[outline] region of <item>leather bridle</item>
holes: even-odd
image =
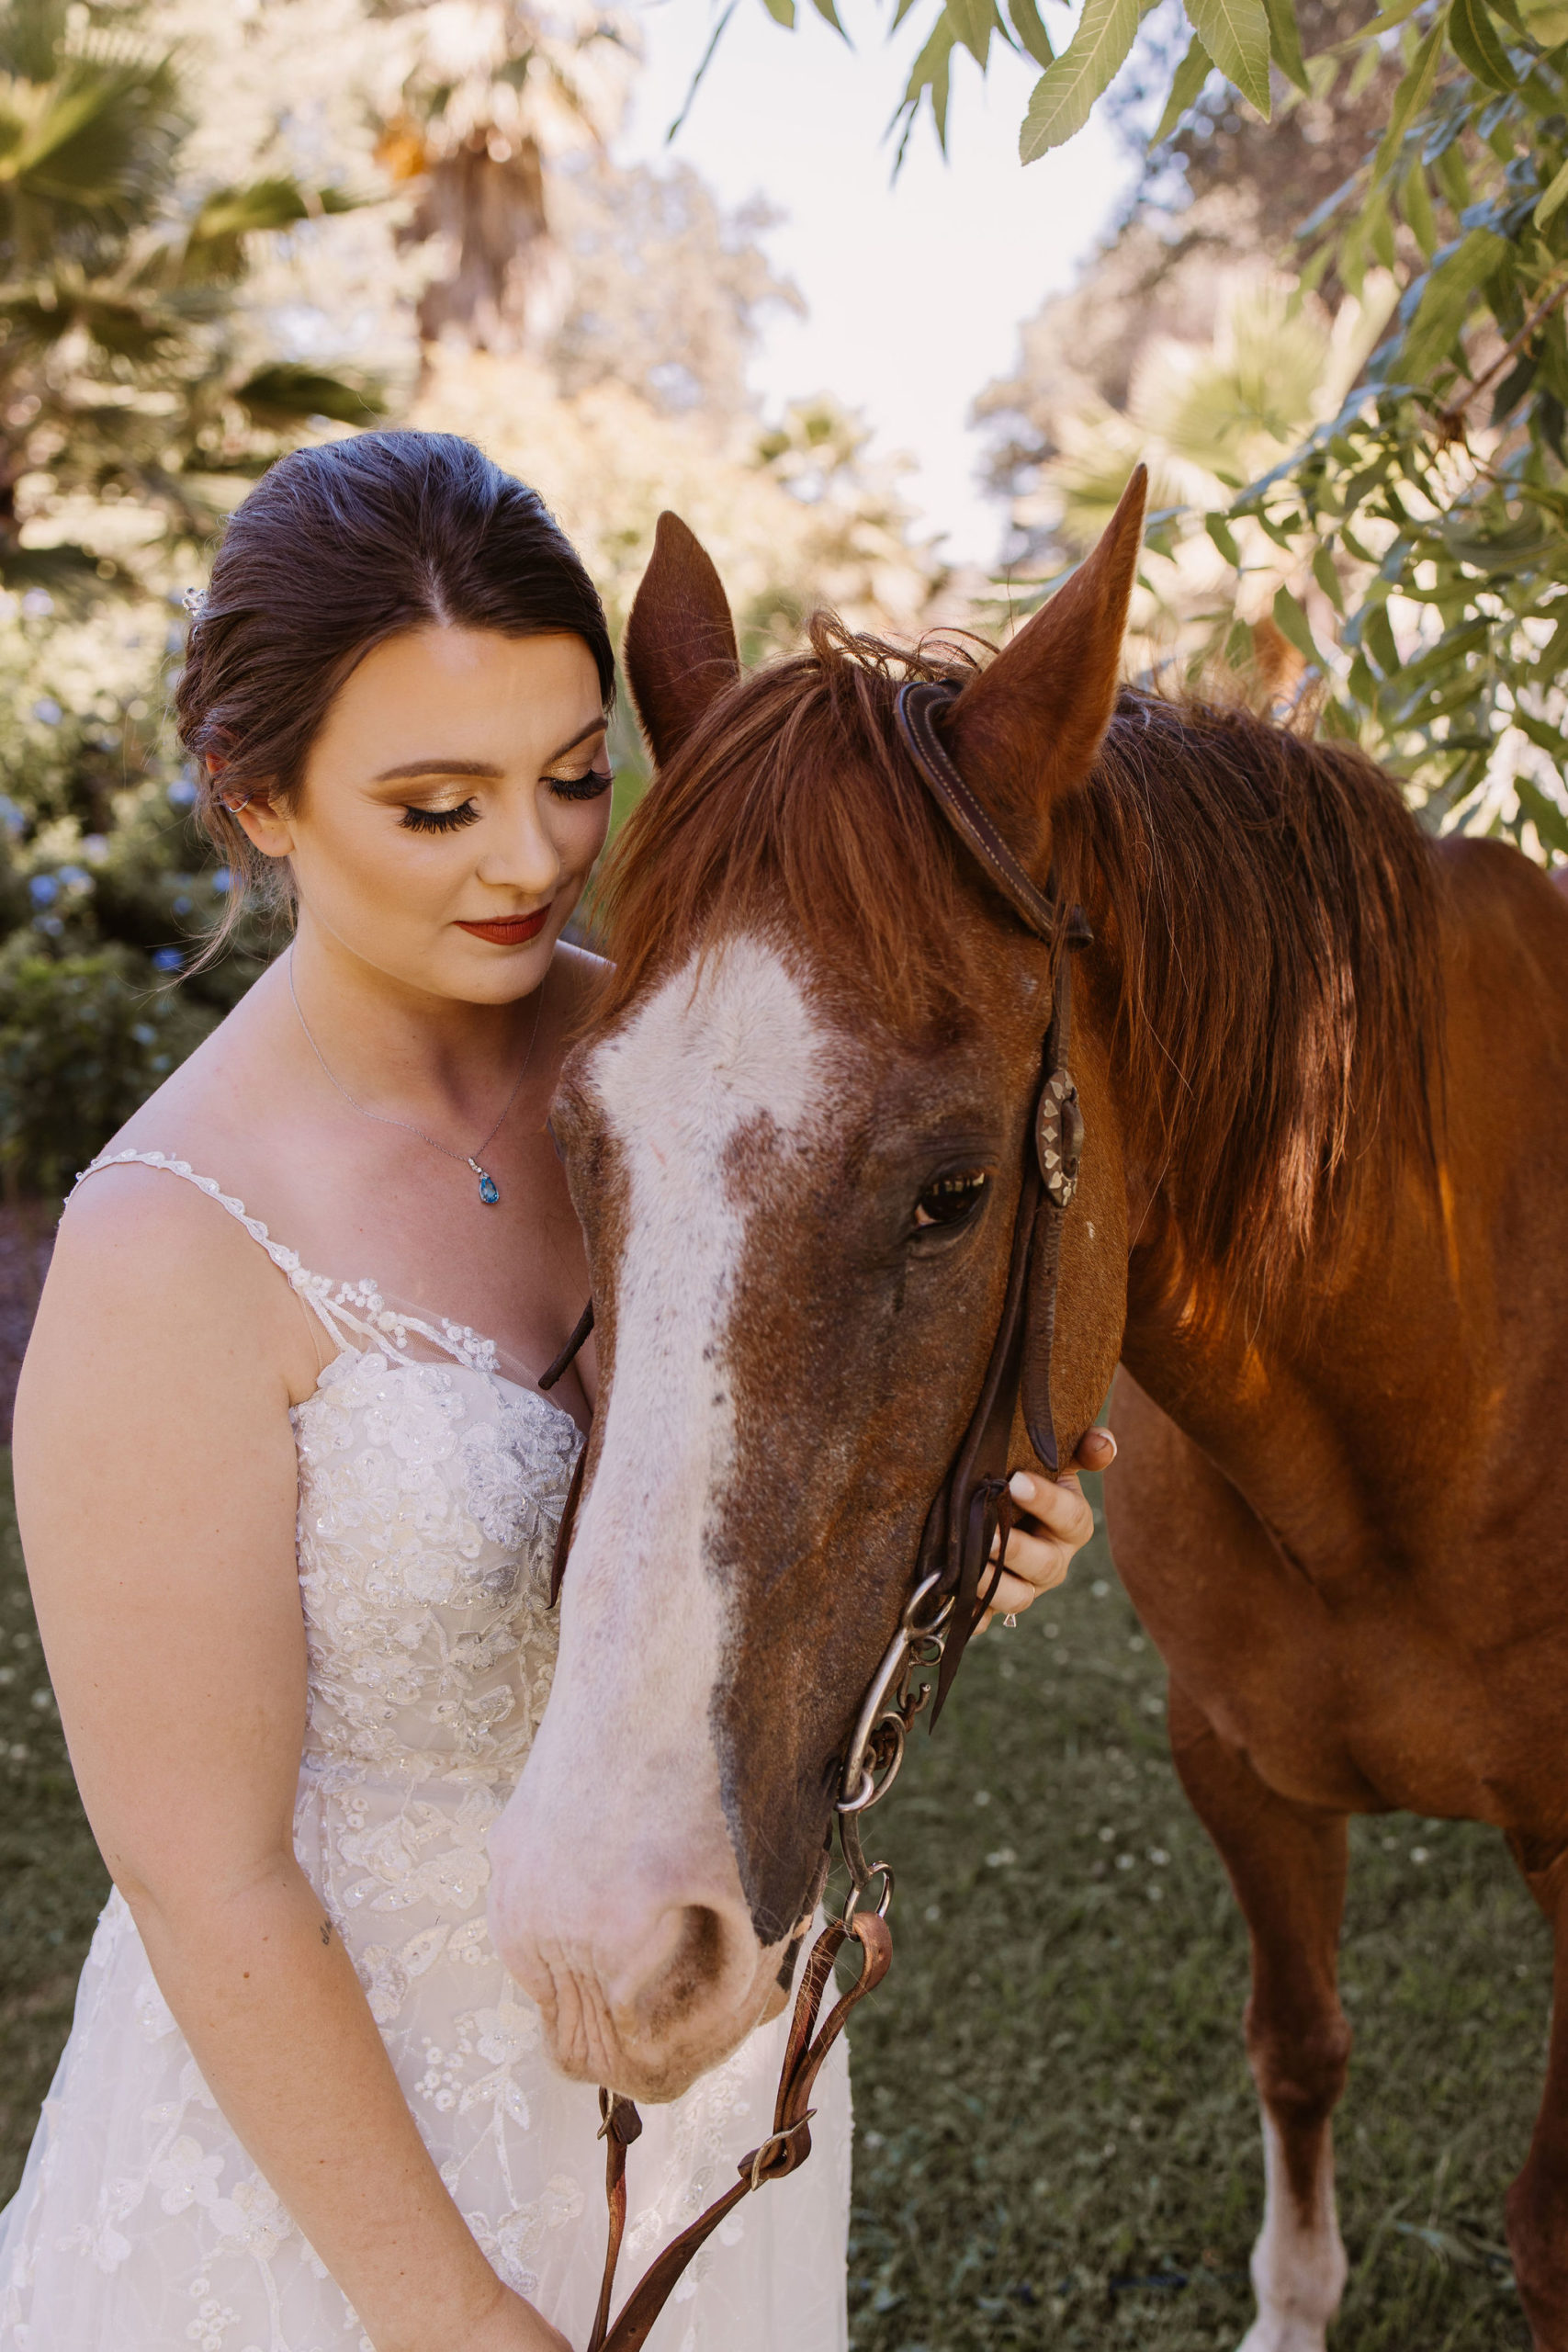
[[[852,1885],[842,1914],[819,1933],[798,1990],[770,2137],[740,2161],[739,2179],[656,2259],[611,2324],[610,2305],[626,2208],[626,2150],[642,2130],[635,2105],[615,2093],[600,2091],[610,2222],[606,2266],[589,2352],[637,2352],[688,2263],[733,2207],[765,2181],[787,2176],[809,2154],[810,2088],[852,2007],[879,1984],[890,1965],[891,1867],[864,1860],[860,1820],[892,1787],[915,1719],[929,1706],[934,1725],[965,1648],[995,1592],[1015,1515],[1007,1478],[1011,1433],[1021,1409],[1034,1453],[1054,1476],[1062,1467],[1052,1401],[1051,1372],[1063,1226],[1077,1187],[1084,1121],[1068,1066],[1071,1025],[1071,952],[1092,939],[1079,908],[1064,909],[1054,877],[1042,894],[961,776],[937,730],[937,719],[960,691],[953,683],[909,683],[899,688],[895,715],[903,742],[936,806],[1021,922],[1053,950],[1051,1005],[1024,1152],[1001,1317],[974,1412],[924,1524],[911,1590],[896,1634],[860,1710],[843,1763],[835,1807],[839,1841]],[[818,2027],[818,2011],[839,1951],[852,1936],[861,1944],[861,1973]],[[582,1483],[586,1446],[580,1453],[556,1545],[550,1599],[558,1598]],[[827,1881],[832,1833],[783,1973],[787,1984]],[[539,1385],[546,1390],[558,1380],[593,1328],[592,1302]],[[874,1886],[874,1907],[862,1906]]]

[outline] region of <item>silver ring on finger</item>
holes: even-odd
[[[1016,1629],[1018,1623],[1018,1617],[1016,1613],[1010,1611],[1004,1615],[1002,1622],[1005,1628],[1010,1629]]]

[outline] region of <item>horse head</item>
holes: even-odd
[[[925,1521],[975,1406],[1002,1310],[1024,1150],[1054,989],[1053,949],[1020,926],[934,811],[893,722],[900,674],[948,676],[959,685],[942,724],[947,750],[1017,858],[1044,886],[1058,808],[1089,775],[1111,711],[1144,504],[1140,472],[1095,552],[994,660],[908,658],[818,622],[809,652],[744,676],[721,583],[698,542],[667,515],[626,631],[626,662],[658,773],[622,843],[608,901],[615,968],[597,1023],[567,1062],[552,1117],[589,1244],[602,1385],[562,1597],[559,1659],[547,1715],[492,1848],[491,1928],[564,2073],[652,2100],[674,2097],[784,2001],[795,1932],[814,1899],[849,1732],[903,1610]],[[1054,1404],[1066,1460],[1107,1392],[1126,1312],[1126,1199],[1104,1046],[1081,1022],[1074,1065],[1088,1130],[1079,1184],[1062,1235]]]

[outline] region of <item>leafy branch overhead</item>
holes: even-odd
[[[1373,79],[1392,87],[1359,164],[1275,255],[1302,306],[1325,288],[1389,323],[1337,406],[1258,481],[1208,513],[1176,503],[1156,533],[1149,579],[1196,536],[1230,566],[1228,610],[1209,612],[1209,643],[1245,663],[1258,628],[1323,678],[1324,724],[1353,736],[1403,772],[1435,821],[1510,830],[1538,852],[1568,855],[1563,740],[1568,637],[1568,0],[1370,0],[1348,33],[1321,7],[1311,21],[1337,37],[1305,54],[1295,0],[1182,0],[1184,34],[1153,146],[1168,158],[1226,118],[1278,122],[1297,107],[1355,111]],[[1049,36],[1030,0],[937,0],[899,111],[903,141],[924,108],[945,144],[953,59],[962,49],[984,70],[1000,41],[1041,66],[1019,136],[1026,164],[1074,138],[1132,57],[1159,52],[1138,37],[1150,0],[1087,0]],[[1128,418],[1116,418],[1104,455],[1125,469],[1135,454]],[[921,1],[890,0],[895,27]]]

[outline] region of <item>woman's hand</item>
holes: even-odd
[[[1020,1470],[1014,1473],[1009,1485],[1021,1516],[1008,1542],[1004,1570],[978,1630],[983,1632],[995,1615],[1020,1614],[1040,1596],[1066,1580],[1073,1557],[1093,1534],[1093,1514],[1082,1493],[1077,1472],[1104,1472],[1115,1458],[1116,1443],[1109,1430],[1095,1427],[1087,1431],[1078,1447],[1072,1468],[1056,1480]]]

